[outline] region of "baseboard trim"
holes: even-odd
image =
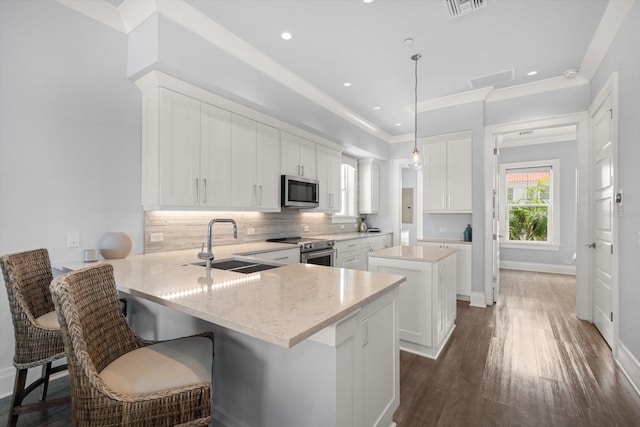
[[[472,292],[472,293],[470,297],[470,306],[475,307],[482,308],[486,308],[485,294],[482,292]]]
[[[549,273],[571,275],[576,275],[576,265],[547,264],[515,261],[500,261],[500,268],[502,269]]]
[[[640,396],[640,363],[619,339],[617,345],[617,358],[614,359],[616,363],[626,377],[630,382],[636,393]]]

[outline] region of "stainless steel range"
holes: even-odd
[[[267,242],[273,242],[299,245],[301,253],[301,263],[305,263],[328,266],[334,266],[335,262],[335,251],[334,247],[335,241],[327,239],[304,238],[298,236],[294,237],[267,239]]]

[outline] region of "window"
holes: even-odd
[[[501,231],[503,246],[535,249],[559,249],[559,160],[547,160],[534,162],[502,164],[500,168],[502,189],[501,196]]]

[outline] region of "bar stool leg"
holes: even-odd
[[[43,401],[46,399],[47,392],[48,390],[49,380],[51,373],[51,368],[52,362],[49,362],[42,366],[42,371],[43,385],[41,393],[41,397],[40,400]]]
[[[21,405],[24,395],[25,386],[28,370],[29,369],[16,369],[16,373],[14,386],[14,390],[12,398],[10,411],[7,425],[10,427],[15,427],[17,423],[18,415],[15,411],[15,408]]]

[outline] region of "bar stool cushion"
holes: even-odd
[[[161,342],[134,350],[119,357],[104,368],[99,375],[106,385],[115,392],[129,395],[149,393],[201,383],[211,383],[211,378],[213,351],[213,344],[211,339],[202,337],[188,337],[165,342]]]
[[[36,318],[35,320],[37,324],[41,327],[45,329],[59,330],[60,328],[58,317],[56,311],[52,311]]]

